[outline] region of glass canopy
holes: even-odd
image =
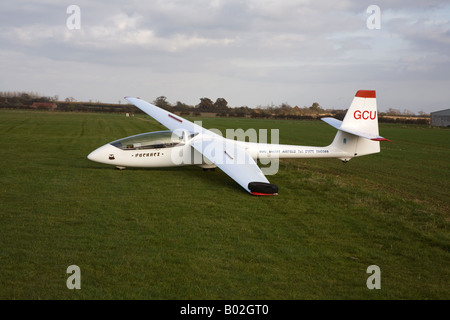
[[[183,137],[180,137],[176,134],[171,131],[160,131],[158,132],[153,132],[141,134],[120,139],[110,143],[112,145],[120,149],[125,150],[131,150],[154,149],[167,148],[174,147],[178,145],[182,145],[184,142]]]

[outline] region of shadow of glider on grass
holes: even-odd
[[[228,139],[199,125],[151,104],[139,98],[125,97],[125,99],[152,117],[170,130],[146,133],[136,135],[111,142],[97,149],[88,155],[88,159],[97,162],[122,167],[168,167],[190,165],[197,165],[204,168],[213,168],[218,167],[252,195],[278,195],[278,187],[270,183],[256,163],[256,159],[303,158],[337,158],[345,162],[349,161],[351,158],[380,152],[380,141],[389,141],[379,135],[376,100],[376,92],[372,90],[358,90],[342,122],[333,118],[324,118],[320,119],[339,130],[330,146],[320,147],[286,145],[240,141]]]

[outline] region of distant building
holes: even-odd
[[[439,126],[446,127],[450,126],[450,109],[446,109],[446,110],[437,111],[435,112],[431,112],[431,120],[430,122],[431,126]]]
[[[34,102],[31,106],[31,108],[40,109],[55,110],[57,109],[57,105],[56,103],[44,102]]]

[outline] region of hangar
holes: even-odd
[[[433,112],[430,113],[431,117],[431,121],[430,122],[431,126],[438,126],[449,127],[450,125],[450,109],[445,109],[447,110],[444,110]]]

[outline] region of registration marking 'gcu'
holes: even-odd
[[[360,110],[356,110],[354,113],[354,119],[361,120],[359,119],[365,120],[369,120],[367,119],[373,120],[377,119],[376,118],[377,111],[370,111],[366,110],[361,112]]]

